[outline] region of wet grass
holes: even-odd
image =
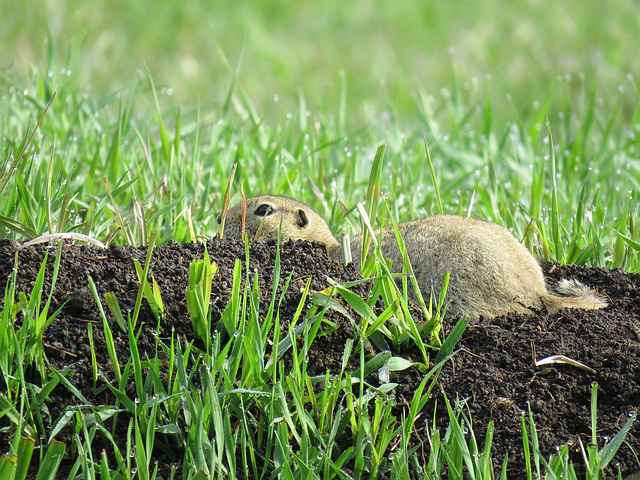
[[[157,21],[138,29],[144,3],[123,3],[98,18],[105,5],[73,4],[64,15],[52,2],[43,9],[4,2],[0,17],[13,28],[2,29],[2,62],[5,71],[0,79],[0,237],[24,240],[61,232],[87,235],[104,243],[140,245],[195,241],[215,234],[228,185],[233,204],[244,194],[274,193],[297,197],[324,215],[335,233],[362,231],[358,203],[367,201],[370,175],[380,143],[386,142],[378,183],[381,196],[370,219],[403,221],[441,212],[476,216],[507,226],[538,258],[640,272],[639,190],[640,114],[633,38],[639,37],[632,2],[619,2],[604,22],[592,15],[599,7],[508,5],[494,1],[475,17],[458,15],[464,8],[413,5],[407,12],[358,6],[329,8],[252,9],[251,5],[227,5],[223,14],[194,3],[180,8],[150,6]],[[473,422],[452,408],[452,426],[431,426],[429,466],[413,466],[408,440],[413,420],[393,417],[393,401],[360,380],[365,369],[404,365],[399,359],[367,357],[358,345],[345,345],[345,360],[356,349],[362,357],[362,373],[342,371],[322,379],[306,376],[303,352],[295,352],[297,367],[290,373],[262,356],[267,326],[281,348],[293,348],[295,335],[312,336],[323,316],[318,305],[287,333],[279,330],[276,298],[271,299],[268,326],[256,322],[257,300],[249,277],[244,290],[238,285],[225,317],[228,329],[244,332],[224,343],[214,337],[203,353],[177,339],[157,347],[172,360],[168,382],[158,382],[160,359],[135,356],[136,323],[126,318],[102,328],[128,328],[132,358],[112,360],[119,379],[94,378],[108,387],[119,403],[67,412],[45,430],[40,412],[48,390],[61,384],[85,404],[65,372],[48,371],[38,339],[55,313],[39,309],[47,291],[16,299],[9,285],[0,319],[0,360],[6,391],[0,394],[0,415],[16,437],[12,450],[0,463],[0,473],[20,478],[33,450],[27,436],[40,446],[39,470],[50,471],[60,455],[54,432],[72,422],[77,433],[76,444],[66,452],[83,478],[155,478],[151,452],[157,442],[184,447],[184,464],[175,474],[190,478],[318,476],[349,479],[342,466],[349,465],[354,479],[381,472],[400,478],[464,475],[491,479],[490,440],[481,449],[467,433]],[[87,452],[96,433],[109,440],[112,425],[124,414],[133,417],[124,451],[111,440],[118,466]],[[529,474],[547,471],[548,478],[574,478],[563,454],[545,463],[531,442],[536,461]],[[41,390],[24,378],[23,361],[38,366]],[[432,385],[426,380],[411,402],[412,411],[422,408]],[[333,442],[349,428],[355,447],[337,453]],[[596,479],[602,462],[594,445],[584,453]],[[265,414],[259,423],[245,415],[248,404]],[[123,390],[129,378],[136,384],[137,398],[131,400]],[[141,285],[140,294],[160,305],[150,285]],[[311,382],[325,385],[321,395],[310,393]],[[391,440],[401,439],[393,453],[388,453]],[[20,315],[23,327],[11,329]]]
[[[506,226],[540,258],[572,263],[640,270],[637,254],[640,235],[635,223],[638,213],[638,128],[640,116],[636,92],[633,116],[625,118],[618,107],[629,95],[621,92],[613,109],[599,104],[597,86],[582,78],[577,100],[572,100],[568,83],[566,99],[551,97],[526,119],[515,113],[510,124],[495,125],[491,97],[476,102],[473,92],[424,97],[416,106],[423,114],[423,121],[412,130],[391,129],[381,134],[373,127],[342,134],[335,114],[313,113],[300,103],[297,115],[282,113],[269,123],[240,89],[231,89],[223,106],[206,110],[175,105],[164,110],[150,75],[141,73],[137,82],[126,92],[98,99],[73,88],[63,79],[36,77],[27,89],[10,86],[0,108],[0,123],[4,126],[5,152],[0,188],[5,200],[0,218],[0,235],[23,239],[59,232],[78,232],[102,241],[141,245],[147,241],[147,232],[158,231],[158,242],[187,241],[217,233],[216,215],[220,212],[231,169],[237,169],[230,191],[232,203],[239,201],[241,186],[247,196],[266,192],[293,196],[315,207],[336,231],[360,231],[355,206],[366,198],[369,174],[378,144],[387,141],[380,190],[397,222],[439,212],[474,215]],[[425,141],[433,169],[430,175]],[[552,118],[551,106],[562,110]],[[380,213],[385,214],[385,202],[379,202]]]

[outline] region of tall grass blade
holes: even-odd
[[[226,187],[223,199],[223,206],[222,211],[220,215],[220,221],[218,230],[217,234],[219,238],[223,238],[224,231],[224,227],[226,220],[226,215],[230,204],[231,188],[233,184],[234,179],[237,168],[237,163],[234,163],[232,167]],[[243,210],[243,225],[241,230],[244,236],[244,212],[246,212],[246,203],[243,194],[243,205],[245,206]]]
[[[629,413],[629,418],[622,428],[610,442],[606,444],[598,454],[600,467],[603,471],[614,458],[617,452],[622,445],[626,437],[637,418],[637,412],[634,411]]]
[[[66,448],[66,444],[53,440],[50,443],[35,480],[53,480],[56,478],[57,472]]]
[[[104,310],[100,301],[96,286],[91,277],[89,275],[88,280],[89,286],[97,305],[103,321],[103,328],[107,349],[111,363],[117,382],[120,383],[122,376],[116,350],[112,331],[107,320]]]
[[[444,210],[440,193],[440,191],[436,175],[430,153],[427,141],[425,135],[424,140],[424,146],[427,160],[435,192],[438,208],[438,213],[444,214]]]
[[[376,219],[378,201],[380,194],[380,185],[384,154],[386,147],[386,143],[382,143],[377,149],[372,166],[368,185],[365,210],[370,221],[370,225],[366,226],[363,219],[362,229],[363,235],[362,251],[360,267],[360,271],[363,271],[366,263],[372,236],[371,228]]]

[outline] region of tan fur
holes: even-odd
[[[557,287],[558,294],[548,292],[540,266],[527,249],[515,239],[507,229],[491,223],[471,218],[448,215],[437,215],[426,219],[402,223],[398,227],[404,241],[418,284],[426,300],[431,296],[432,288],[437,298],[445,273],[451,272],[446,298],[450,303],[449,312],[464,314],[475,319],[481,316],[493,317],[511,312],[527,313],[544,307],[553,312],[561,308],[575,308],[596,309],[605,307],[608,303],[594,291],[575,280],[562,280]],[[340,245],[323,219],[313,210],[300,202],[286,197],[265,195],[247,199],[246,230],[250,237],[265,240],[276,240],[281,225],[282,241],[299,239],[324,243],[330,256],[338,260],[342,258]],[[393,261],[392,272],[402,272],[402,259],[392,228],[383,228],[382,249],[384,257]],[[233,238],[241,238],[242,220],[242,205],[237,205],[228,210],[223,236]],[[357,235],[350,243],[354,264],[359,265],[363,238]]]

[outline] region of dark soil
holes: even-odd
[[[551,283],[560,278],[573,277],[593,287],[610,298],[611,306],[599,311],[565,310],[557,314],[515,315],[471,322],[458,345],[460,350],[442,371],[434,394],[421,418],[431,420],[437,399],[436,423],[443,433],[448,421],[441,391],[452,401],[465,399],[479,443],[483,441],[488,421],[495,421],[493,448],[495,465],[501,465],[504,455],[508,454],[511,478],[523,478],[522,413],[532,409],[543,454],[547,456],[569,441],[578,472],[584,470],[579,447],[591,443],[591,393],[593,381],[598,383],[597,435],[600,448],[619,431],[634,411],[640,410],[640,275],[630,275],[618,270],[557,265],[543,261],[543,268]],[[112,370],[104,342],[102,322],[86,281],[90,274],[100,293],[114,292],[123,311],[133,310],[139,283],[132,259],[145,263],[146,249],[116,246],[103,250],[92,247],[64,245],[60,272],[53,297],[51,312],[68,301],[44,335],[45,351],[52,366],[59,370],[73,364],[72,382],[88,401],[97,405],[115,403],[106,390],[96,398],[93,393],[91,353],[87,336],[87,323],[94,322],[93,334],[98,365],[104,373]],[[185,296],[190,261],[203,257],[204,244],[170,244],[155,247],[150,270],[160,287],[167,318],[162,330],[193,339]],[[310,277],[312,289],[320,290],[327,286],[326,276],[343,282],[357,277],[355,270],[329,260],[322,246],[302,242],[283,244],[281,285],[293,270],[293,281],[279,310],[284,322],[292,317],[300,300],[300,288]],[[213,239],[206,243],[209,254],[219,267],[212,290],[214,322],[229,301],[234,260],[246,258],[243,243]],[[319,337],[310,349],[309,373],[315,376],[340,369],[345,340],[355,336],[347,321],[334,312],[330,320],[341,326],[328,336]],[[46,251],[50,251],[45,292],[49,291],[55,248],[35,245],[18,251],[18,291],[30,293]],[[250,247],[250,269],[259,273],[263,298],[270,298],[276,247],[258,242]],[[631,448],[640,454],[640,424],[637,420],[613,463],[620,466],[624,476],[640,470]],[[395,391],[398,413],[409,403],[423,376],[416,368],[393,375],[391,380],[399,384]],[[143,324],[138,345],[142,357],[155,355],[157,321],[145,300],[138,325]],[[12,271],[18,243],[0,239],[0,292],[4,292],[7,279]],[[48,421],[55,421],[69,404],[80,402],[60,385],[49,395]],[[595,373],[569,365],[535,366],[534,360],[561,354],[594,369]],[[128,338],[114,323],[113,329],[119,359],[129,358]],[[8,417],[0,417],[0,451],[7,452],[12,438],[7,434]],[[72,432],[62,432],[57,439],[70,445]],[[417,351],[404,351],[395,354],[420,359]],[[167,469],[171,462],[158,451],[160,463]],[[448,333],[457,319],[446,320],[445,328]],[[124,438],[129,424],[122,422],[120,435]],[[415,441],[420,442],[425,427],[419,427]],[[426,456],[427,442],[417,453]],[[355,370],[360,362],[355,357],[351,364]],[[6,394],[6,385],[0,384],[0,394]]]

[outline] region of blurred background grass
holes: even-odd
[[[562,76],[576,92],[581,74],[597,81],[604,103],[640,73],[637,51],[640,34],[640,10],[633,0],[611,2],[567,0],[560,2],[489,0],[482,2],[463,0],[457,2],[334,0],[319,2],[257,1],[226,1],[76,0],[26,0],[0,3],[0,70],[11,70],[18,79],[27,75],[32,68],[63,70],[75,86],[89,87],[98,95],[125,89],[135,76],[136,70],[146,64],[157,85],[175,96],[173,102],[198,101],[205,104],[224,101],[232,79],[219,50],[227,56],[233,70],[240,64],[238,80],[258,109],[265,108],[277,97],[286,108],[294,108],[300,89],[310,104],[335,109],[340,93],[341,74],[346,81],[349,116],[352,121],[366,120],[392,103],[396,113],[410,122],[416,110],[415,91],[438,92],[452,83],[454,78],[493,97],[495,116],[511,115],[511,103],[524,114],[537,102],[546,100]],[[622,118],[629,118],[634,104],[622,106]]]

